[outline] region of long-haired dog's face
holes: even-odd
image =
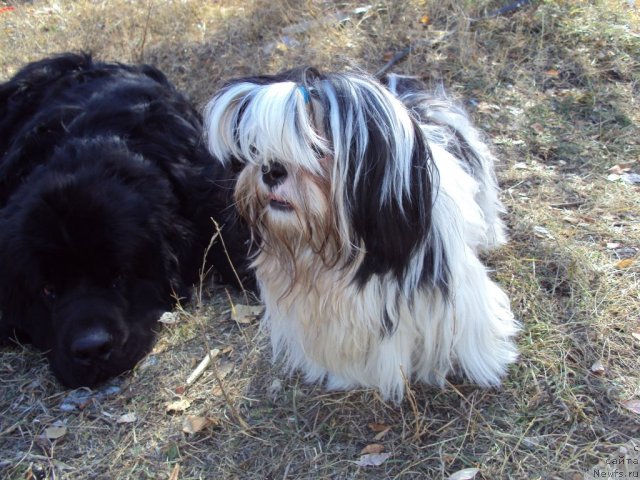
[[[317,254],[329,268],[355,265],[355,278],[363,284],[374,274],[392,273],[402,282],[416,283],[408,271],[411,257],[420,249],[430,225],[432,179],[433,174],[429,151],[416,123],[399,100],[382,85],[358,74],[322,74],[307,68],[272,76],[255,77],[233,81],[214,97],[205,111],[210,151],[222,161],[235,163],[242,168],[236,188],[236,205],[260,238],[262,251],[278,256],[282,261],[294,261],[298,255]]]
[[[257,235],[264,240],[263,247],[278,255],[292,256],[302,248],[309,247],[329,261],[337,252],[335,218],[329,205],[330,199],[329,166],[330,160],[327,155],[323,160],[320,172],[309,170],[284,159],[265,161],[261,163],[248,163],[238,177],[235,197],[238,208],[242,214],[254,228]]]

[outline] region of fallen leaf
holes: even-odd
[[[376,432],[380,432],[385,431],[390,429],[391,427],[385,424],[377,423],[371,423],[367,425],[372,431]]]
[[[165,352],[168,348],[168,343],[161,341],[160,342],[156,344],[150,353],[154,355],[157,354]]]
[[[177,395],[182,395],[186,391],[186,387],[183,385],[176,387],[174,391]]]
[[[539,237],[540,238],[548,238],[552,239],[554,238],[550,231],[544,227],[540,226],[534,226],[533,230],[534,230],[535,235]]]
[[[487,103],[483,101],[479,102],[477,109],[479,113],[490,113],[500,111],[501,109],[498,105],[494,104]]]
[[[625,183],[633,185],[640,184],[640,174],[634,173],[625,173],[621,175],[621,180]]]
[[[427,15],[423,15],[420,19],[419,21],[421,24],[426,26],[426,25],[430,24],[431,20],[429,16]]]
[[[359,15],[361,15],[369,11],[372,7],[372,5],[365,5],[367,6],[359,7],[358,7],[352,10],[353,13]]]
[[[612,173],[607,176],[607,180],[610,181],[614,182],[619,180],[622,177],[618,174]]]
[[[354,463],[357,465],[363,467],[374,466],[378,466],[385,462],[391,455],[391,453],[382,453],[378,454],[366,454],[361,456],[359,460]]]
[[[262,314],[264,310],[264,306],[258,305],[249,305],[237,304],[232,306],[231,315],[231,319],[235,321],[240,324],[249,324],[256,320],[256,318]]]
[[[547,76],[554,77],[558,77],[560,73],[557,69],[550,69],[545,72],[545,73]]]
[[[197,433],[210,426],[218,425],[219,421],[211,417],[206,417],[198,416],[188,415],[183,419],[182,426],[182,431],[185,433],[192,434]]]
[[[141,369],[146,369],[153,366],[157,365],[158,361],[158,360],[157,356],[153,355],[149,355],[140,363],[138,368]]]
[[[627,164],[621,164],[615,165],[610,168],[609,168],[607,172],[611,174],[619,174],[623,173],[628,172],[633,164],[629,163]]]
[[[130,413],[124,414],[119,417],[116,421],[116,423],[120,424],[125,423],[132,423],[136,421],[137,419],[136,413],[132,412]]]
[[[207,417],[191,416],[186,416],[182,422],[182,432],[191,434],[199,432],[209,424],[209,421]]]
[[[376,441],[380,441],[391,429],[391,428],[392,427],[385,424],[375,423],[371,423],[367,426],[374,432],[377,432],[373,439]]]
[[[218,397],[222,395],[223,395],[223,391],[220,385],[215,385],[211,390],[211,395]]]
[[[378,454],[383,453],[385,449],[384,445],[375,443],[377,444],[371,444],[367,445],[362,449],[360,453],[361,455],[368,454]]]
[[[578,219],[574,217],[568,216],[564,216],[563,219],[563,221],[572,225],[577,225],[580,223],[580,219]]]
[[[271,398],[275,401],[281,392],[283,388],[281,381],[279,379],[275,378],[267,389],[267,392],[270,398]]]
[[[454,473],[448,477],[448,480],[469,480],[474,478],[479,472],[479,468],[467,468]]]
[[[59,407],[60,410],[64,412],[70,412],[75,410],[78,408],[74,405],[69,403],[62,403]]]
[[[634,259],[625,259],[621,260],[615,264],[615,268],[620,269],[624,269],[628,268],[634,263]]]
[[[166,413],[170,414],[181,413],[188,409],[191,404],[191,400],[186,399],[179,400],[167,403],[165,409]]]
[[[391,430],[391,427],[387,427],[387,428],[381,431],[374,436],[374,440],[379,441]]]
[[[234,366],[233,362],[228,362],[216,368],[217,380],[222,380],[233,370]],[[216,382],[216,385],[212,389],[211,393],[215,396],[219,396],[223,394],[223,391],[221,387],[220,383]]]
[[[590,368],[593,373],[597,375],[601,375],[605,373],[605,368],[601,360],[596,360]]]
[[[273,53],[276,47],[276,42],[268,42],[268,43],[264,45],[263,44],[262,51],[265,55],[269,55]]]
[[[622,402],[622,404],[625,408],[634,413],[640,415],[640,400],[627,400]]]
[[[537,134],[542,134],[544,131],[544,127],[539,123],[535,123],[530,126]]]
[[[51,426],[45,429],[44,435],[47,439],[52,441],[57,440],[65,436],[67,432],[67,428],[64,426]]]
[[[538,437],[523,437],[522,441],[522,445],[528,449],[532,449],[540,447],[540,441]]]
[[[593,218],[586,215],[580,215],[580,218],[582,222],[586,223],[591,224],[595,223],[596,220]]]
[[[179,316],[177,312],[166,312],[164,313],[163,313],[158,321],[163,324],[168,325],[177,323],[178,319]]]
[[[217,367],[216,370],[217,376],[219,380],[222,380],[227,377],[228,374],[232,372],[235,366],[232,362],[226,362]]]
[[[633,247],[620,247],[615,249],[614,250],[615,254],[621,259],[629,259],[635,257],[639,250]]]

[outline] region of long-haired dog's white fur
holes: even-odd
[[[415,79],[390,75],[381,82],[362,73],[324,74],[307,67],[277,75],[237,79],[227,84],[206,106],[205,117],[209,149],[220,161],[241,167],[235,195],[238,208],[251,227],[259,248],[253,264],[266,309],[263,322],[270,332],[275,356],[282,354],[291,369],[301,369],[309,381],[326,381],[329,388],[346,389],[358,386],[378,387],[383,397],[399,401],[404,396],[405,378],[443,385],[446,374],[458,370],[480,386],[498,385],[508,365],[518,357],[512,338],[518,329],[504,292],[489,277],[477,254],[506,241],[493,165],[494,159],[463,111],[441,95],[428,95]]]

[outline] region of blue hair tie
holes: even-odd
[[[303,96],[306,105],[307,104],[310,102],[310,95],[309,91],[306,87],[302,86],[299,86],[298,88]]]

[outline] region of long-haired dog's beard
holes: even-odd
[[[344,249],[340,243],[334,209],[330,208],[329,186],[327,177],[316,175],[298,168],[292,170],[285,181],[273,188],[267,187],[261,179],[261,168],[256,165],[249,165],[239,175],[235,192],[235,199],[237,208],[251,229],[255,240],[260,246],[260,252],[254,264],[262,261],[266,258],[276,259],[290,280],[290,287],[297,283],[298,275],[311,273],[300,269],[308,270],[310,258],[325,268],[331,268],[339,262]]]

